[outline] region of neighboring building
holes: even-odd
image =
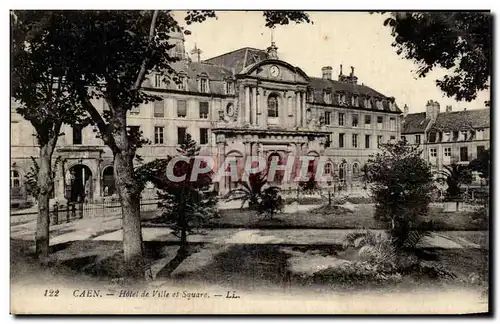
[[[174,154],[187,132],[202,146],[202,154],[215,156],[219,161],[228,156],[237,157],[241,173],[245,156],[258,154],[267,160],[276,155],[280,161],[286,161],[288,155],[328,156],[325,173],[351,186],[360,185],[361,168],[371,154],[375,153],[379,143],[398,139],[400,135],[401,113],[393,98],[385,96],[367,86],[358,84],[353,68],[349,75],[342,75],[342,68],[337,80],[332,80],[332,67],[323,67],[321,78],[309,77],[300,68],[278,59],[276,46],[273,42],[266,51],[252,48],[243,48],[203,61],[199,59],[200,51],[196,49],[194,60],[189,59],[185,53],[182,33],[171,35],[177,44],[171,52],[182,60],[171,66],[177,71],[180,82],[165,83],[162,75],[149,75],[143,86],[145,90],[160,96],[163,100],[145,104],[129,112],[128,125],[138,127],[152,143],[140,149],[138,153],[145,161]],[[62,198],[70,183],[77,182],[89,192],[90,200],[115,193],[111,151],[97,138],[98,132],[94,127],[64,127],[54,157],[62,156],[56,172],[55,196]],[[18,174],[11,174],[11,187],[19,186],[22,192],[25,177],[31,166],[30,156],[39,156],[31,125],[12,112],[12,170]],[[222,193],[236,185],[226,180],[217,185]],[[104,101],[94,103],[99,109],[107,110]]]
[[[439,103],[431,100],[426,104],[426,112],[411,114],[405,108],[405,116],[403,121],[402,134],[402,138],[411,144],[419,144],[423,151],[423,157],[430,162],[434,170],[443,170],[443,165],[458,164],[467,164],[478,156],[481,150],[489,149],[490,145],[490,109],[473,110],[453,111],[451,106],[447,106],[445,112],[441,112]],[[479,181],[476,174],[475,182]]]

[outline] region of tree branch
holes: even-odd
[[[111,134],[111,130],[108,123],[104,119],[99,112],[95,107],[90,101],[87,96],[85,89],[79,89],[78,94],[83,107],[90,115],[92,119],[96,124],[102,136],[102,139],[106,145],[107,145],[112,149],[113,153],[120,152],[120,150],[116,144],[115,140]]]
[[[145,76],[146,71],[146,67],[148,59],[148,56],[146,55],[141,65],[141,69],[140,70],[133,88],[132,91],[137,91],[141,86]],[[148,42],[148,51],[151,44],[152,40],[153,41],[156,24],[156,22],[158,14],[158,10],[154,10],[152,19],[150,27]]]

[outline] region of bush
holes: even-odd
[[[403,247],[411,230],[420,223],[421,217],[427,215],[432,197],[432,192],[435,187],[430,165],[422,159],[420,150],[403,142],[398,143],[381,145],[382,153],[372,156],[364,168],[365,180],[371,184],[372,196],[376,203],[375,217],[383,222],[394,238],[393,242],[399,247]]]

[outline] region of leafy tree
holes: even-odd
[[[420,66],[416,73],[420,77],[425,77],[434,67],[442,67],[450,72],[441,79],[435,81],[437,85],[448,97],[453,97],[458,101],[463,100],[470,101],[475,99],[479,91],[488,89],[492,68],[492,14],[487,12],[397,12],[388,14],[389,16],[383,23],[391,29],[394,40],[392,46],[396,47],[397,54],[415,62]]]
[[[282,198],[280,194],[280,187],[270,186],[263,190],[262,194],[261,194],[259,203],[257,206],[257,210],[259,214],[263,215],[267,218],[273,218],[275,214],[283,211],[284,204]]]
[[[480,153],[476,159],[472,160],[469,164],[469,168],[473,171],[479,172],[480,177],[486,180],[487,184],[489,182],[490,170],[490,150],[488,149],[481,152]]]
[[[49,15],[40,11],[17,11],[11,13],[11,96],[18,105],[17,112],[33,126],[39,148],[39,156],[32,173],[31,189],[38,203],[38,214],[35,237],[36,253],[39,259],[43,264],[47,260],[49,248],[49,199],[54,187],[54,175],[52,163],[52,158],[63,123],[72,124],[83,122],[84,116],[76,99],[76,91],[72,84],[66,81],[71,78],[72,60],[64,46],[53,46],[64,38],[66,18],[62,12],[54,12]]]
[[[402,247],[410,236],[411,229],[418,226],[420,218],[427,214],[433,188],[433,180],[430,165],[420,157],[421,151],[417,148],[401,142],[381,145],[382,152],[371,157],[364,168],[364,175],[371,188],[372,195],[376,203],[375,217],[385,223],[394,239],[396,245]]]
[[[165,222],[172,225],[171,228],[180,239],[180,247],[177,253],[178,257],[176,260],[184,260],[188,255],[188,247],[187,236],[195,232],[217,214],[216,206],[217,202],[216,194],[210,191],[212,183],[212,171],[198,174],[195,180],[191,181],[195,163],[200,162],[201,168],[207,167],[205,160],[198,161],[200,148],[190,135],[186,134],[185,140],[178,150],[180,156],[185,157],[187,161],[180,161],[176,163],[172,174],[177,177],[185,176],[184,180],[177,182],[172,181],[167,175],[167,166],[172,159],[172,156],[165,159],[158,159],[140,166],[136,173],[142,177],[143,182],[147,181],[151,181],[157,189],[157,195],[160,200],[159,207],[164,210],[163,217]]]
[[[103,142],[111,149],[114,159],[115,182],[122,207],[124,259],[128,276],[138,278],[144,277],[144,268],[140,211],[140,194],[144,185],[134,170],[134,162],[138,148],[145,143],[140,131],[130,128],[127,122],[127,115],[130,110],[152,101],[162,99],[143,90],[142,86],[147,75],[154,73],[162,74],[165,82],[180,82],[170,64],[179,60],[169,55],[169,49],[174,47],[169,41],[169,32],[183,30],[170,11],[112,11],[108,10],[90,11],[78,11],[40,11],[23,21],[49,33],[52,37],[46,38],[50,43],[45,54],[52,60],[70,61],[71,74],[66,76],[65,80],[77,94],[78,101],[83,107],[99,130]],[[293,22],[309,22],[308,16],[300,12],[284,12],[275,14],[267,10],[264,14],[268,26]],[[215,11],[189,11],[185,19],[186,23],[203,22],[208,18],[215,17]],[[104,113],[96,105],[96,100],[105,102],[110,109]],[[54,23],[55,17],[61,17]]]
[[[461,191],[460,189],[462,184],[467,184],[472,181],[472,177],[471,172],[468,166],[462,165],[453,164],[449,165],[445,165],[443,170],[439,171],[438,173],[442,178],[444,175],[444,179],[448,186],[446,193],[446,199],[457,199],[461,197]]]

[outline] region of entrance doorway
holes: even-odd
[[[103,196],[110,196],[114,194],[116,190],[114,176],[114,171],[113,166],[109,166],[104,169],[103,174],[102,180]]]
[[[69,169],[69,180],[67,184],[70,193],[68,198],[70,202],[89,202],[92,198],[93,189],[92,182],[92,174],[90,168],[84,165],[81,164],[73,166]]]

